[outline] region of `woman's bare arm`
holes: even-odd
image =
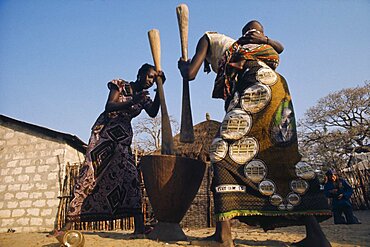
[[[206,57],[208,51],[209,45],[209,41],[207,35],[203,35],[198,42],[196,49],[196,52],[194,56],[189,63],[189,61],[183,61],[181,58],[178,63],[178,67],[180,70],[181,74],[183,78],[189,80],[189,81],[194,80],[200,68]]]

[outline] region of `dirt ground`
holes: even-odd
[[[211,235],[215,229],[209,228],[204,229],[183,229],[189,240],[185,241],[171,243],[159,242],[147,239],[133,239],[129,232],[122,231],[106,232],[83,232],[85,239],[85,247],[95,246],[96,247],[153,247],[166,246],[170,247],[179,246],[197,246],[191,245],[191,241]],[[266,232],[258,228],[253,228],[244,226],[232,228],[234,241],[237,247],[288,246],[294,242],[301,240],[305,235],[305,231],[304,227],[285,227]],[[370,210],[356,211],[355,214],[363,224],[356,225],[333,225],[333,218],[321,223],[322,228],[333,247],[347,247],[362,246],[360,247],[370,246]],[[60,245],[56,239],[46,237],[46,233],[0,233],[0,247],[59,247]]]

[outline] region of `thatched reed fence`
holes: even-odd
[[[355,210],[364,209],[370,209],[370,170],[365,166],[354,165],[349,170],[348,168],[342,172],[342,176],[347,179],[347,180],[351,185],[353,189],[353,194],[351,198],[352,203]]]
[[[76,163],[72,164],[68,163],[67,164],[65,168],[65,175],[63,178],[59,176],[60,192],[58,198],[60,199],[58,208],[57,219],[57,228],[60,229],[62,228],[66,221],[66,217],[69,203],[72,197],[73,185],[74,187],[75,182],[75,178],[77,178],[79,171],[80,163]]]

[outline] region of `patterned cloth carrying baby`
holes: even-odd
[[[214,98],[220,98],[225,100],[233,94],[234,84],[237,83],[237,77],[235,77],[238,71],[242,71],[245,67],[244,65],[246,61],[261,61],[268,65],[271,69],[276,69],[279,63],[279,57],[278,53],[274,50],[272,46],[264,44],[259,45],[255,44],[250,44],[240,45],[236,40],[229,48],[225,53],[220,61],[220,64],[215,82],[213,91],[212,96]]]

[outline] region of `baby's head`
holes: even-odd
[[[257,31],[263,34],[264,34],[263,26],[262,25],[259,21],[255,20],[253,20],[249,22],[243,27],[242,32],[242,34],[243,36],[252,31]]]

